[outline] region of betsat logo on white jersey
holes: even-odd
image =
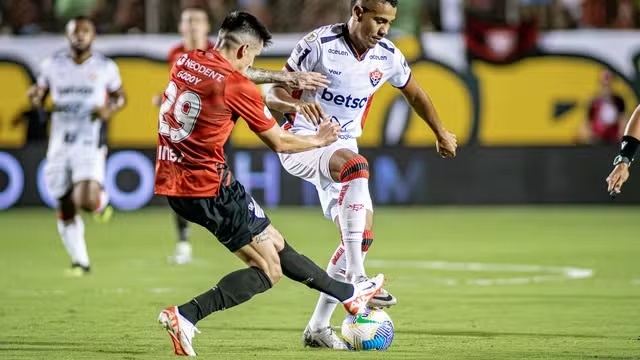
[[[321,99],[327,102],[331,102],[336,105],[341,106],[348,108],[354,109],[363,108],[366,104],[369,98],[368,97],[360,98],[355,98],[351,93],[346,96],[339,94],[335,94],[326,88],[325,87],[321,95]]]

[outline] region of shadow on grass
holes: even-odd
[[[485,331],[463,330],[437,330],[439,329],[429,330],[402,330],[401,334],[440,336],[471,337],[483,337],[487,338],[494,337],[510,336],[533,337],[552,338],[554,337],[563,338],[605,339],[608,338],[622,338],[619,336],[613,336],[585,334],[551,333],[517,332]],[[232,332],[241,331],[257,331],[302,333],[301,328],[287,328],[265,327],[232,327],[226,326],[223,328],[209,328],[214,331],[227,331]]]

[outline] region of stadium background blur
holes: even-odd
[[[406,56],[415,76],[432,97],[445,125],[457,135],[461,147],[456,160],[442,161],[433,149],[434,138],[397,92],[388,84],[376,94],[360,144],[372,167],[371,192],[379,213],[369,267],[390,274],[390,288],[401,302],[390,311],[399,335],[389,357],[420,358],[427,352],[437,358],[461,358],[480,354],[487,358],[579,358],[598,356],[634,359],[638,354],[636,302],[640,292],[637,258],[640,246],[630,235],[639,231],[635,215],[640,202],[640,187],[635,172],[615,202],[607,196],[605,180],[619,146],[596,138],[585,144],[580,136],[592,99],[600,93],[604,71],[612,75],[611,87],[625,102],[625,119],[636,106],[640,92],[640,0],[400,0],[398,17],[390,37]],[[165,200],[152,196],[158,109],[151,104],[151,97],[167,84],[166,54],[181,39],[176,32],[180,8],[192,6],[208,9],[213,33],[229,10],[242,9],[256,14],[275,32],[275,41],[254,66],[280,70],[296,42],[315,27],[348,19],[349,0],[116,0],[0,0],[0,262],[6,270],[0,278],[0,296],[7,325],[0,328],[0,351],[12,358],[29,358],[47,351],[54,357],[157,357],[170,351],[164,335],[147,330],[160,306],[206,288],[211,280],[236,265],[204,231],[195,229],[196,264],[177,270],[162,260],[172,251],[174,233]],[[62,31],[67,19],[86,13],[96,22],[99,33],[94,48],[118,62],[129,103],[109,124],[110,152],[105,183],[117,213],[111,225],[87,225],[87,237],[96,272],[85,282],[74,283],[59,276],[67,262],[55,230],[54,200],[48,195],[42,177],[47,127],[46,114],[31,109],[25,95],[43,58],[66,46]],[[338,238],[331,224],[322,219],[315,189],[283,171],[277,160],[239,120],[228,155],[232,171],[260,203],[264,204],[287,238],[321,265],[328,258]],[[224,338],[198,346],[203,351],[241,358],[253,353],[327,358],[318,352],[300,354],[299,337],[315,295],[285,284],[279,294],[257,300],[265,309],[265,319],[255,320],[249,310],[226,312],[202,327]],[[124,311],[135,325],[119,325],[114,310],[124,303],[141,305]],[[121,335],[139,328],[142,333],[122,349]],[[236,344],[235,331],[244,331],[253,344]],[[90,324],[106,321],[113,327],[99,334]],[[63,310],[53,316],[46,310],[52,304]],[[66,327],[68,316],[83,323]],[[307,307],[291,299],[305,299]],[[294,315],[284,310],[300,308]],[[44,318],[48,326],[36,326]]]

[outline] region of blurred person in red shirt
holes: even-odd
[[[612,90],[613,74],[609,71],[604,71],[600,77],[600,88],[596,97],[592,99],[588,107],[587,117],[578,131],[578,142],[583,144],[612,143],[617,143],[623,132],[626,124],[626,106],[623,98]]]

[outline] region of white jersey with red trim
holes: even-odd
[[[328,88],[311,91],[296,92],[293,96],[308,102],[318,102],[332,121],[338,122],[342,128],[340,138],[344,140],[357,138],[361,136],[365,120],[375,92],[387,81],[396,88],[404,88],[408,83],[412,73],[402,53],[389,40],[383,39],[374,47],[361,54],[357,53],[350,40],[346,24],[336,24],[319,28],[304,37],[297,45],[287,62],[286,67],[289,71],[310,71],[322,73],[328,77],[330,84]],[[304,119],[303,114],[288,114],[284,128],[293,132],[304,130],[315,130],[315,126]]]
[[[80,65],[75,62],[68,51],[64,50],[43,61],[37,80],[38,86],[49,89],[54,108],[51,117],[51,127],[49,139],[49,152],[73,144],[85,144],[95,147],[102,146],[106,136],[104,123],[95,119],[94,108],[106,105],[109,93],[117,91],[122,85],[118,67],[114,61],[100,54],[95,52]]]

